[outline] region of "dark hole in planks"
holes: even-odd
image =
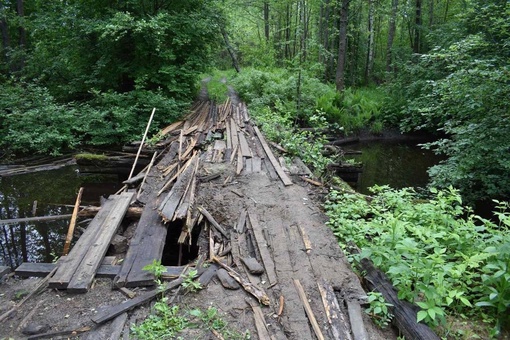
[[[176,266],[185,265],[193,261],[198,257],[199,247],[197,243],[201,230],[199,227],[195,227],[191,235],[191,245],[188,239],[186,240],[184,244],[179,244],[178,241],[185,220],[178,220],[168,224],[168,230],[161,260],[161,264],[165,266]]]

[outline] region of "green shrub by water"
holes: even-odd
[[[510,302],[510,214],[508,203],[500,203],[495,215],[499,221],[495,223],[472,214],[470,210],[462,206],[462,201],[458,191],[451,188],[441,191],[431,189],[432,198],[423,200],[410,188],[398,190],[375,186],[373,200],[368,200],[362,195],[332,191],[325,206],[330,219],[328,223],[344,249],[351,240],[361,248],[361,257],[369,257],[374,264],[386,273],[398,290],[399,297],[417,304],[422,309],[418,314],[418,320],[423,320],[432,325],[441,325],[447,328],[446,315],[474,317],[494,324],[492,334],[497,334],[502,326],[508,325]],[[359,256],[348,255],[353,262],[359,260]]]

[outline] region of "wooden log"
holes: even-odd
[[[271,287],[278,283],[274,262],[269,251],[267,242],[263,234],[262,228],[259,223],[257,215],[252,211],[248,211],[248,217],[251,224],[259,252],[263,262],[265,270],[267,276]]]
[[[225,237],[228,239],[229,238],[227,233],[225,230],[212,216],[204,207],[198,207],[198,209],[203,216],[211,223],[211,225]]]
[[[67,287],[67,290],[71,292],[82,293],[87,292],[101,263],[116,232],[122,221],[128,207],[135,193],[130,193],[122,193],[120,196],[111,212],[102,224],[100,233],[90,247],[81,261]]]
[[[324,337],[317,321],[309,303],[304,290],[299,280],[294,278],[293,282],[296,289],[300,298],[313,329],[316,336],[319,340],[324,340]]]
[[[142,181],[145,176],[146,172],[140,172],[140,173],[135,176],[134,176],[128,180],[123,181],[122,183],[126,185],[128,185],[128,187],[133,187],[137,185],[140,181]]]
[[[352,340],[352,338],[346,317],[341,308],[336,297],[332,286],[327,283],[323,278],[317,284],[322,300],[328,321],[330,325],[332,332],[334,340]]]
[[[65,243],[64,245],[63,256],[66,256],[69,252],[70,245],[73,237],[75,225],[76,225],[76,221],[83,191],[84,189],[82,186],[79,190],[75,204],[71,219],[66,237]]]
[[[301,176],[301,179],[313,185],[320,187],[324,186],[323,185],[322,183],[311,179],[304,176]]]
[[[375,267],[373,263],[369,259],[365,258],[358,264],[360,269],[365,273],[365,283],[369,289],[380,292],[383,296],[386,302],[394,305],[390,309],[394,317],[394,323],[406,339],[427,340],[439,340],[439,338],[426,324],[417,322],[417,312],[418,308],[407,302],[399,300],[397,291],[385,274]]]
[[[254,126],[254,130],[266,154],[278,175],[286,187],[287,186],[292,185],[292,181],[290,179],[284,172],[279,163],[276,159],[270,148],[265,140],[264,136],[262,134],[259,130],[258,127]]]

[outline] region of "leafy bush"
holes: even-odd
[[[497,214],[499,220],[497,224],[472,214],[470,210],[462,206],[462,201],[458,191],[452,188],[445,190],[431,190],[432,198],[423,201],[412,189],[393,190],[386,186],[371,188],[375,195],[369,202],[362,195],[332,191],[325,206],[330,219],[328,223],[344,248],[352,240],[362,249],[360,257],[368,257],[387,274],[397,288],[399,297],[418,304],[422,309],[418,314],[418,321],[423,320],[432,325],[444,324],[446,314],[476,315],[480,316],[484,311],[496,321],[496,330],[507,322],[510,305],[510,233],[510,214],[507,203],[499,203],[500,209]],[[348,255],[352,261],[358,260],[360,256]]]

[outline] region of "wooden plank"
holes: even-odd
[[[323,340],[325,339],[321,331],[318,323],[312,310],[307,297],[303,288],[299,280],[298,279],[294,279],[293,281],[296,289],[300,298],[313,329],[316,336],[319,340]]]
[[[238,233],[244,233],[246,221],[247,214],[247,210],[245,209],[243,209],[240,214],[239,217],[236,227],[237,234]]]
[[[145,294],[137,296],[133,299],[125,301],[118,305],[112,306],[98,313],[91,318],[93,322],[97,324],[101,324],[110,320],[134,308],[151,300],[161,294],[164,294],[169,291],[181,285],[184,280],[182,274],[181,277],[166,284],[163,289],[155,289]]]
[[[90,246],[97,239],[104,221],[107,219],[110,214],[111,209],[115,206],[117,195],[111,195],[106,201],[86,230],[78,240],[70,252],[71,253],[62,260],[55,274],[49,281],[49,288],[66,289],[73,276],[86,254]]]
[[[153,196],[152,200],[147,203],[138,223],[135,233],[132,239],[120,271],[114,281],[114,285],[118,287],[124,286],[128,287],[145,286],[149,286],[154,285],[154,276],[150,273],[141,269],[146,265],[150,264],[155,260],[160,260],[162,255],[166,239],[167,229],[163,223],[156,209],[157,205],[157,198]]]
[[[318,288],[321,295],[327,318],[329,323],[335,340],[352,340],[352,336],[348,327],[348,322],[345,315],[341,309],[332,287],[323,279],[319,282],[317,282]]]
[[[102,224],[99,235],[95,241],[90,247],[69,283],[67,289],[71,292],[82,293],[87,292],[102,261],[115,234],[121,223],[134,195],[134,192],[127,192],[122,194],[116,199],[116,203]]]
[[[198,207],[198,209],[203,216],[211,223],[211,225],[225,237],[228,239],[229,238],[228,235],[225,230],[212,216],[204,207]]]
[[[267,143],[264,137],[259,130],[258,127],[254,126],[254,130],[265,152],[271,163],[275,169],[278,175],[286,187],[287,186],[292,185],[292,181],[290,179],[285,173],[279,164]]]
[[[271,337],[268,330],[266,325],[267,325],[264,315],[260,306],[250,299],[250,300],[246,299],[246,300],[251,307],[253,311],[254,314],[255,324],[257,330],[258,338],[266,340],[267,339],[271,339]]]
[[[237,160],[236,171],[236,175],[239,175],[242,171],[244,166],[243,161],[243,157],[240,149],[239,147],[236,149],[237,153]]]
[[[178,206],[182,198],[185,193],[185,191],[193,177],[198,159],[196,154],[186,165],[185,170],[178,177],[176,182],[170,191],[158,207],[158,211],[161,216],[165,222],[171,221]]]
[[[240,149],[243,157],[251,158],[252,157],[252,153],[245,136],[243,132],[239,130],[238,134]]]
[[[361,306],[358,302],[351,301],[347,301],[347,304],[351,328],[354,340],[368,340],[369,338],[365,327],[363,321]]]
[[[22,277],[44,277],[46,276],[59,265],[56,263],[35,263],[23,262],[15,271],[15,275]],[[103,260],[103,262],[96,272],[96,277],[101,278],[108,278],[112,279],[116,277],[119,273],[121,266],[117,265],[106,264]],[[162,279],[172,279],[179,276],[183,272],[184,267],[180,266],[166,266],[166,271],[162,275]]]
[[[238,131],[238,127],[234,120],[231,117],[230,122],[230,129],[232,145],[232,149],[236,149],[239,145]]]
[[[262,170],[262,160],[260,157],[256,156],[252,158],[252,172],[257,173],[261,172]]]
[[[9,274],[11,272],[11,268],[6,266],[0,266],[0,279],[2,279],[4,275]]]
[[[267,242],[263,234],[262,228],[259,223],[257,215],[253,211],[249,211],[248,215],[253,231],[256,241],[265,269],[270,285],[273,286],[278,283],[274,262],[269,251]]]

